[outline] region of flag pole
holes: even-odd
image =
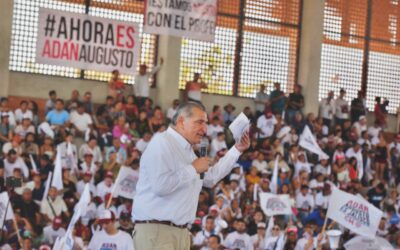
[[[18,240],[21,246],[22,247],[23,247],[23,243],[19,230],[15,217],[14,215],[13,222],[14,226],[17,234]]]
[[[327,225],[328,217],[329,216],[325,215],[325,218],[323,226],[321,232],[322,235],[325,234],[326,229]]]

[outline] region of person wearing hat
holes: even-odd
[[[115,219],[116,221],[115,215],[112,211],[108,210],[104,210],[98,217],[98,224],[101,224],[102,230],[95,232],[92,237],[87,248],[91,250],[104,249],[113,249],[120,250],[118,249],[134,250],[135,248],[131,236],[127,233],[115,227]]]
[[[340,88],[340,93],[336,100],[335,101],[335,114],[336,124],[342,126],[345,120],[349,119],[349,111],[350,111],[348,102],[344,98],[346,94],[346,91],[342,88],[341,90]]]
[[[297,238],[298,230],[296,226],[289,226],[286,231],[286,235],[287,235],[285,244],[283,249],[295,249],[295,247],[297,243]]]
[[[116,205],[117,199],[118,198],[112,197],[111,198],[111,193],[107,193],[103,198],[102,196],[102,202],[97,208],[96,212],[97,216],[100,216],[103,212],[103,211],[108,209],[108,210],[112,211],[117,218],[118,218],[118,214]],[[111,200],[109,207],[107,209],[107,203],[108,205],[110,198]]]
[[[95,175],[98,169],[98,167],[93,160],[93,155],[91,151],[88,151],[84,153],[84,159],[82,163],[80,165],[79,175],[81,176],[86,172],[91,172],[93,176]]]
[[[111,193],[113,189],[114,185],[113,180],[114,176],[113,172],[107,170],[104,176],[104,180],[97,184],[96,189],[96,196],[103,198],[107,193]]]
[[[229,174],[242,153],[250,147],[250,141],[248,132],[244,133],[240,141],[230,148],[228,152],[210,168],[211,159],[207,157],[197,157],[192,147],[200,142],[207,133],[207,114],[203,105],[193,102],[188,102],[179,107],[170,127],[167,131],[156,136],[151,140],[146,150],[141,157],[140,168],[140,177],[136,187],[135,201],[132,214],[135,221],[135,247],[142,250],[155,249],[168,244],[175,249],[186,249],[190,248],[187,225],[193,222],[195,218],[199,195],[202,186],[213,188],[222,178]]]
[[[58,217],[54,217],[54,218],[51,225],[49,225],[43,228],[43,241],[42,243],[53,245],[58,237],[62,237],[64,236],[66,232],[64,228],[62,226],[62,218],[57,216]]]
[[[254,249],[263,249],[264,244],[265,245],[264,241],[265,241],[266,228],[266,224],[264,222],[260,222],[258,223],[257,224],[257,233],[252,236],[251,237],[253,243]]]
[[[92,193],[96,193],[96,187],[94,186],[94,182],[93,175],[91,171],[86,171],[82,173],[82,179],[77,182],[76,185],[76,189],[79,194],[82,194],[83,191],[85,186],[88,182],[89,186],[89,188]]]
[[[235,115],[233,113],[235,110],[237,108],[230,103],[224,106],[223,119],[225,125],[228,126],[232,123],[235,118]]]
[[[90,135],[87,141],[79,148],[79,152],[78,155],[80,160],[83,161],[84,161],[84,155],[89,152],[92,153],[93,157],[93,161],[96,165],[100,166],[103,161],[103,156],[100,148],[97,143],[97,138],[94,136]]]

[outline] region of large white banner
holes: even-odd
[[[41,8],[39,11],[39,21],[38,34],[36,48],[36,62],[38,63],[70,67],[88,70],[104,71],[109,72],[118,69],[121,73],[134,75],[139,57],[139,49],[140,45],[139,34],[139,27],[137,23],[120,21],[97,17],[83,14],[61,11],[51,9]]]
[[[267,216],[282,215],[291,214],[292,212],[289,195],[277,195],[270,193],[260,193],[260,205],[262,209]]]
[[[128,167],[121,167],[115,184],[115,190],[113,194],[114,197],[119,196],[130,199],[133,199],[136,193],[136,185],[138,181],[139,176],[138,172]]]
[[[148,33],[155,34],[170,35],[180,37],[185,37],[191,39],[213,42],[215,35],[216,18],[217,12],[217,0],[146,0],[145,22],[144,31]]]
[[[311,131],[307,125],[306,125],[303,130],[302,134],[300,135],[299,144],[302,147],[316,154],[322,158],[325,159],[329,159],[329,157],[319,146]]]
[[[368,237],[375,237],[378,226],[382,216],[382,211],[377,208],[368,202],[360,196],[355,196],[340,190],[334,187],[329,201],[329,205],[327,213],[328,218],[333,220],[357,234]]]

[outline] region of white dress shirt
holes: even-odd
[[[320,116],[326,119],[332,120],[330,119],[332,119],[335,112],[335,102],[333,99],[329,100],[327,99],[329,98],[325,98],[320,101]]]
[[[337,118],[342,119],[348,119],[349,117],[349,111],[350,111],[348,103],[346,100],[339,98],[338,97],[335,101],[335,105],[336,109],[335,113]]]
[[[134,220],[151,220],[170,221],[178,225],[183,225],[194,221],[198,202],[198,197],[202,187],[212,187],[216,184],[231,171],[240,154],[236,147],[232,147],[220,160],[205,173],[203,181],[191,163],[197,158],[188,141],[171,127],[168,130],[153,137],[142,157],[140,163],[141,169],[139,173],[139,180],[137,185],[134,205],[132,214]]]
[[[137,74],[134,79],[134,86],[133,84],[135,95],[139,97],[149,97],[149,91],[150,85],[149,81],[150,77],[156,73],[161,67],[160,65],[158,66],[153,67],[152,71],[144,74],[144,75]]]

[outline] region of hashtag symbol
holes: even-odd
[[[51,38],[54,30],[55,20],[55,15],[53,15],[49,14],[47,17],[46,21],[45,32],[45,36],[50,36]]]

